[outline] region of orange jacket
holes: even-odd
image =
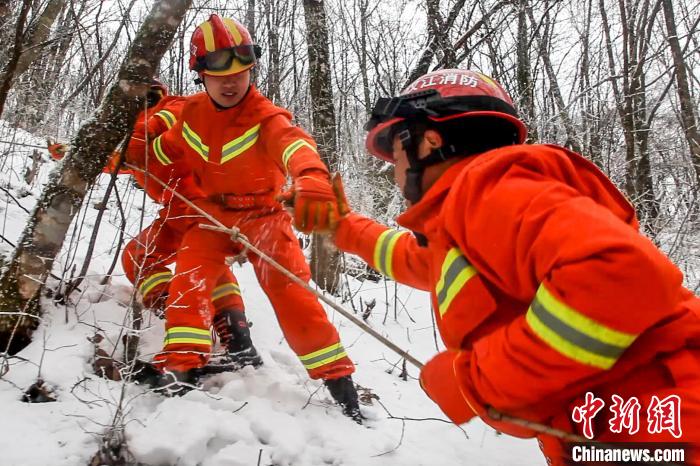
[[[339,248],[359,255],[374,267],[398,281],[430,291],[439,330],[448,349],[464,356],[454,360],[455,379],[465,384],[462,393],[473,393],[480,403],[534,420],[544,419],[589,388],[620,379],[631,370],[654,359],[657,355],[700,344],[700,300],[682,286],[682,273],[649,240],[639,234],[634,210],[627,200],[591,162],[560,147],[519,145],[501,148],[459,162],[447,170],[418,203],[396,219],[401,226],[428,237],[427,247],[420,247],[413,234],[390,229],[354,213],[341,221],[334,240]],[[466,407],[442,407],[446,411],[468,410],[462,420],[475,414]]]
[[[149,155],[146,144],[175,125],[181,115],[186,99],[181,96],[165,96],[155,105],[141,112],[137,118],[127,151],[127,162],[147,171],[165,182],[168,182],[168,171],[164,170],[154,157]],[[170,202],[172,195],[158,183],[140,171],[134,170],[133,175],[137,182],[153,200],[164,205]],[[193,183],[192,179],[183,175],[183,183]]]
[[[280,192],[286,181],[287,172],[295,177],[305,170],[310,169],[328,170],[318,157],[314,140],[300,128],[291,124],[292,115],[287,111],[273,104],[252,86],[240,104],[228,109],[218,109],[205,92],[188,97],[180,118],[173,127],[153,141],[151,154],[175,176],[192,172],[204,195],[211,196],[225,194],[233,196],[265,195],[271,198]],[[194,197],[198,194],[189,186],[178,187],[188,197]]]

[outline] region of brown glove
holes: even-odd
[[[278,198],[292,208],[295,226],[299,230],[306,233],[317,232],[334,232],[341,218],[350,212],[343,188],[342,181],[338,172],[334,175],[332,180],[328,180],[327,175],[319,172],[311,172],[310,174],[299,176],[294,182],[293,187]]]

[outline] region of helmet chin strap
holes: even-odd
[[[406,180],[403,192],[404,197],[413,204],[417,203],[422,198],[423,194],[422,182],[425,169],[429,167],[445,161],[458,155],[458,151],[454,145],[450,144],[433,150],[424,158],[419,158],[418,151],[418,144],[416,138],[409,129],[404,129],[398,133],[399,138],[406,153],[409,166],[406,170]]]

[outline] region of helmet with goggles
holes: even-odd
[[[481,137],[489,136],[496,132],[503,141],[503,145],[521,143],[526,139],[527,129],[523,122],[519,119],[510,97],[496,81],[480,73],[468,70],[446,69],[426,74],[412,83],[398,96],[391,98],[380,98],[375,105],[366,128],[369,132],[366,138],[366,145],[369,153],[386,161],[393,162],[392,147],[394,136],[416,124],[438,128],[452,126],[461,126],[458,137],[448,142],[459,152],[460,141],[454,140]],[[489,134],[485,134],[480,130],[471,132],[467,130],[470,125],[475,128],[484,125],[489,129]]]
[[[408,165],[405,178],[404,197],[413,203],[419,201],[423,194],[422,180],[425,169],[455,157],[462,157],[477,154],[501,146],[524,143],[528,130],[519,118],[510,97],[496,81],[480,73],[468,70],[446,69],[426,74],[412,83],[398,96],[391,98],[381,98],[376,103],[366,128],[369,132],[366,138],[366,147],[370,154],[393,163],[393,141],[397,138],[406,154]],[[423,135],[428,128],[439,131],[443,139],[442,146],[419,158],[418,147]]]
[[[189,65],[190,69],[199,73],[211,76],[225,76],[239,73],[252,68],[261,54],[261,48],[253,42],[250,34],[246,27],[234,19],[222,18],[213,13],[208,20],[197,26],[192,36],[190,46],[190,58]]]

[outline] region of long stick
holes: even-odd
[[[226,233],[235,241],[239,242],[262,259],[267,262],[295,283],[309,291],[337,311],[399,355],[419,369],[423,367],[423,364],[404,350],[392,342],[339,305],[323,294],[312,288],[309,284],[290,272],[272,258],[253,245],[236,229],[229,228],[205,211],[197,206],[185,197],[153,175],[129,163],[123,164],[130,169],[141,172],[149,176],[188,205],[196,210],[208,220],[215,224],[215,226],[203,224],[199,224],[200,228]]]

